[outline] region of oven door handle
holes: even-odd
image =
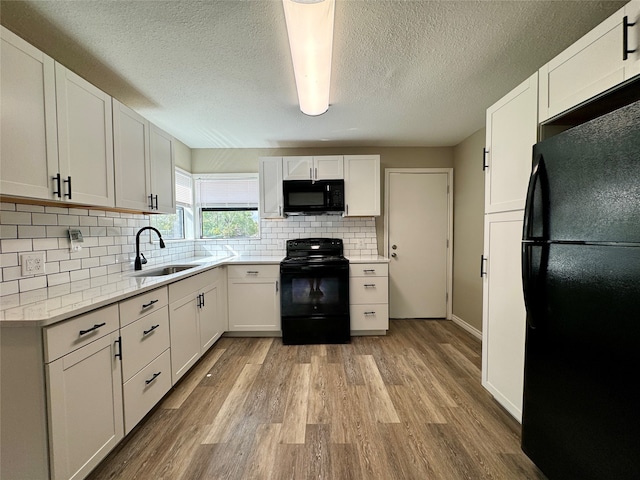
[[[294,266],[292,265],[281,265],[280,272],[282,274],[299,274],[307,272],[316,272],[320,271],[333,272],[348,271],[349,267],[348,264],[340,265],[324,265],[320,264],[316,265],[301,265],[299,264]]]

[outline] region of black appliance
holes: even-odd
[[[638,407],[640,364],[640,101],[541,141],[533,148],[533,165],[526,202],[522,248],[523,283],[527,317],[522,432],[522,449],[550,479],[640,479],[640,411]]]
[[[280,265],[281,299],[281,318],[283,341],[284,345],[309,344],[337,344],[350,342],[349,291],[349,262],[343,255],[343,243],[341,239],[321,238],[287,240],[286,249],[287,255]]]
[[[297,215],[340,214],[344,213],[344,180],[284,180],[283,185],[284,206],[283,210],[286,215]]]

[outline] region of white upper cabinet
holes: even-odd
[[[175,150],[174,139],[128,107],[114,99],[113,104],[115,180],[116,184],[116,207],[156,213],[175,213]]]
[[[151,203],[150,194],[149,126],[149,121],[115,99],[113,99],[114,153],[116,206],[118,207],[143,211],[149,211]]]
[[[56,118],[54,61],[49,57],[8,30],[1,26],[0,68],[1,82],[0,94],[1,110],[0,130],[2,134],[2,141],[0,145],[0,194],[13,195],[50,200],[54,198],[52,178],[58,173],[58,158]]]
[[[544,121],[561,113],[603,92],[640,73],[639,17],[640,1],[634,0],[600,24],[540,69],[540,80],[539,111],[540,121]],[[626,50],[636,50],[624,55],[626,37]]]
[[[625,15],[627,18],[627,26],[625,26],[627,33],[627,40],[626,44],[627,58],[625,61],[625,80],[640,74],[640,0],[633,0],[625,6]]]
[[[323,180],[344,179],[343,164],[343,156],[339,155],[333,155],[331,156],[293,156],[283,157],[283,180]]]
[[[532,149],[537,140],[537,92],[538,82],[536,73],[488,109],[486,119],[485,184],[485,213],[523,209],[531,167]]]
[[[55,63],[59,161],[62,193],[61,200],[66,202],[111,207],[115,206],[111,97],[60,64]]]
[[[345,216],[380,216],[380,155],[345,155],[344,160],[345,200]]]
[[[175,213],[175,141],[172,136],[150,123],[150,157],[151,177],[150,190],[153,202],[153,207],[151,211],[158,213]]]
[[[261,157],[259,160],[259,175],[260,197],[260,214],[261,218],[283,218],[283,209],[282,168],[283,164],[282,157]]]

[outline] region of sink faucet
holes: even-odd
[[[159,239],[160,248],[165,248],[165,244],[161,236],[160,231],[155,228],[150,226],[147,226],[142,228],[137,232],[136,237],[136,255],[134,263],[134,270],[142,270],[142,264],[146,264],[147,260],[144,255],[140,253],[140,234],[144,231],[148,229],[155,231],[158,235]],[[139,257],[142,256],[142,259]]]

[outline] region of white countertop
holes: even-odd
[[[211,257],[193,257],[175,261],[169,264],[180,265],[193,263],[199,266],[178,273],[157,277],[145,277],[135,276],[141,272],[130,271],[83,280],[3,297],[0,309],[0,327],[43,327],[72,317],[125,299],[168,284],[218,266],[238,264],[279,264],[283,257],[279,256],[238,256],[221,258]],[[390,259],[380,256],[365,256],[363,257],[348,257],[351,263],[385,263]],[[164,266],[161,264],[144,266],[142,271]]]

